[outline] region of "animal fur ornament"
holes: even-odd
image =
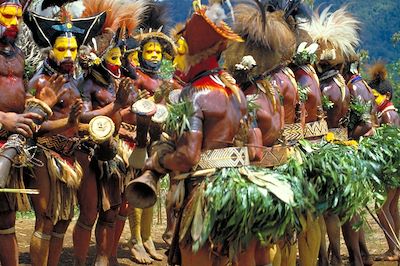
[[[286,22],[284,16],[284,11],[266,12],[266,6],[259,1],[251,1],[247,0],[239,4],[234,7],[235,21],[233,28],[245,41],[244,43],[236,43],[229,45],[227,50],[224,53],[225,64],[229,71],[233,71],[236,64],[240,62],[243,57],[247,55],[251,55],[257,63],[257,74],[262,74],[270,71],[280,65],[284,65],[288,63],[294,55],[296,47],[296,38],[294,33]]]

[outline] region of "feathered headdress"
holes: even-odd
[[[296,38],[294,33],[286,22],[284,16],[285,12],[281,10],[272,12],[267,12],[267,5],[257,0],[249,1],[249,0],[234,6],[235,18],[234,29],[245,41],[245,43],[238,43],[230,45],[224,55],[225,63],[229,70],[233,70],[235,65],[246,55],[252,55],[257,63],[257,72],[262,73],[267,72],[279,65],[283,65],[288,63],[294,55],[296,47]]]
[[[384,63],[383,62],[379,62],[375,64],[368,70],[371,80],[368,85],[373,89],[377,90],[379,93],[383,95],[389,92],[393,95],[393,88],[390,81],[388,79],[388,72]]]
[[[112,46],[119,41],[115,40],[133,34],[140,23],[142,14],[146,11],[146,5],[144,0],[131,1],[127,0],[82,0],[86,10],[83,13],[83,17],[91,16],[103,12],[107,12],[107,16],[102,31],[103,34],[97,37],[95,43],[93,43],[93,47],[98,55],[102,55]],[[111,42],[114,38],[114,43]]]
[[[139,28],[143,29],[146,31],[150,30],[148,29],[156,30],[154,31],[161,29],[162,32],[166,32],[170,29],[169,28],[171,21],[171,19],[168,13],[168,7],[165,2],[160,2],[152,0],[151,0],[146,3],[146,12],[143,14],[143,18],[139,26]]]
[[[323,61],[333,66],[344,63],[345,59],[356,53],[355,48],[359,45],[360,41],[359,36],[360,22],[343,7],[333,12],[330,11],[330,6],[322,10],[321,14],[315,12],[310,23],[301,24],[301,27],[307,31],[315,42],[319,44],[320,48],[317,52],[319,62]]]

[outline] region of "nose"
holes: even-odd
[[[115,65],[120,66],[122,65],[121,59],[119,58],[115,61]]]
[[[67,58],[71,58],[72,56],[72,54],[70,50],[68,49],[67,49],[65,57]]]
[[[11,19],[11,21],[10,25],[13,26],[18,26],[19,24],[18,18],[16,16],[12,16],[14,17]]]

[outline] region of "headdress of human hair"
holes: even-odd
[[[393,94],[393,88],[390,81],[388,79],[388,72],[384,63],[382,62],[378,62],[371,67],[368,70],[371,80],[368,85],[373,89],[377,90],[380,94],[385,95],[388,91],[392,96]]]
[[[102,30],[102,34],[95,38],[90,45],[98,56],[105,55],[106,51],[114,46],[118,43],[118,38],[123,37],[121,34],[117,34],[118,29],[122,29],[118,32],[124,35],[129,35],[133,33],[141,22],[141,16],[146,10],[145,0],[130,1],[128,0],[83,0],[85,10],[82,16],[85,17],[103,12],[107,12],[107,16]]]
[[[286,22],[284,16],[284,11],[280,10],[272,12],[267,12],[267,4],[257,0],[247,0],[240,3],[234,7],[235,17],[235,22],[233,26],[234,31],[238,33],[245,41],[245,43],[235,43],[230,45],[224,55],[225,63],[229,70],[233,70],[235,65],[239,63],[244,56],[251,55],[257,63],[257,71],[260,74],[271,70],[280,65],[284,65],[288,63],[294,55],[296,47],[296,38],[294,33]]]
[[[317,53],[319,61],[324,61],[331,65],[336,65],[344,63],[345,60],[355,53],[355,48],[359,45],[360,41],[359,37],[360,23],[352,14],[348,12],[346,6],[342,7],[334,12],[330,11],[331,5],[323,10],[320,14],[316,11],[313,15],[310,23],[301,24],[301,27],[307,31],[315,42],[319,44],[320,48]]]

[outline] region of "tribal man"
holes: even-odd
[[[107,18],[103,28],[103,33],[90,43],[93,51],[88,50],[81,54],[81,63],[87,72],[80,86],[83,99],[83,113],[81,117],[82,122],[87,123],[97,116],[106,116],[104,122],[111,120],[115,127],[114,135],[118,134],[122,119],[120,111],[125,108],[133,86],[128,78],[121,78],[121,61],[125,48],[125,30],[134,31],[129,25],[138,25],[139,16],[144,10],[143,2],[139,1],[127,3],[123,1],[97,1],[85,0],[83,4],[87,7],[82,16],[91,16],[107,10]],[[80,215],[73,233],[75,260],[76,264],[81,265],[85,264],[90,241],[92,228],[98,216],[96,227],[96,241],[97,245],[96,264],[107,265],[111,257],[115,231],[115,225],[121,201],[127,170],[129,148],[121,141],[114,140],[112,135],[107,134],[106,138],[94,139],[98,144],[94,145],[94,154],[90,160],[81,161],[84,175],[78,194],[78,201],[80,208]],[[110,129],[114,126],[107,123]],[[124,28],[122,22],[126,23]]]
[[[31,239],[30,252],[32,263],[36,265],[57,265],[61,254],[64,235],[73,216],[76,199],[76,193],[82,177],[82,169],[76,158],[76,155],[80,140],[78,133],[78,122],[82,109],[82,103],[77,85],[77,81],[74,77],[77,54],[79,46],[99,33],[104,22],[105,13],[92,18],[87,18],[78,22],[73,21],[66,10],[62,9],[59,21],[45,18],[33,13],[26,13],[25,22],[32,31],[35,42],[42,48],[50,47],[49,56],[44,60],[43,65],[29,82],[29,87],[38,93],[47,85],[53,74],[64,75],[66,82],[63,87],[67,92],[62,96],[53,109],[53,114],[47,122],[43,123],[38,133],[37,143],[40,148],[38,159],[43,162],[44,166],[35,168],[33,173],[32,186],[38,188],[41,193],[37,196],[32,196],[36,217],[35,231]]]
[[[393,96],[393,88],[387,77],[388,73],[383,63],[377,63],[369,69],[371,80],[368,85],[372,88],[372,90],[377,108],[377,114],[379,121],[379,125],[390,125],[396,127],[400,127],[400,117],[398,112],[391,101]],[[400,220],[398,203],[400,195],[400,188],[388,185],[387,190],[387,197],[385,202],[381,208],[377,213],[389,247],[385,253],[377,257],[378,260],[392,261],[396,261],[400,260],[400,251],[396,242],[399,238],[400,232]],[[396,173],[390,173],[393,177],[397,179]]]
[[[63,77],[53,76],[49,81],[48,85],[30,101],[38,107],[38,112],[24,112],[26,104],[26,91],[23,78],[24,72],[24,56],[22,52],[15,44],[19,29],[19,25],[22,15],[23,8],[18,0],[5,1],[0,1],[0,63],[2,67],[0,69],[0,88],[1,92],[0,105],[1,141],[3,148],[1,151],[3,157],[10,165],[10,158],[4,153],[11,149],[18,153],[23,152],[25,148],[22,143],[23,137],[31,138],[37,129],[37,125],[48,118],[51,113],[51,108],[65,92],[61,87],[64,82]],[[16,211],[26,209],[24,206],[18,206],[20,194],[0,193],[0,263],[3,265],[18,265],[18,250],[15,233],[15,219]],[[6,178],[5,182],[1,181],[1,187],[6,186],[9,188],[23,188],[22,176],[12,169],[10,173],[6,163],[1,163],[2,178]],[[26,198],[22,203],[27,204]],[[8,136],[12,138],[7,141]]]

